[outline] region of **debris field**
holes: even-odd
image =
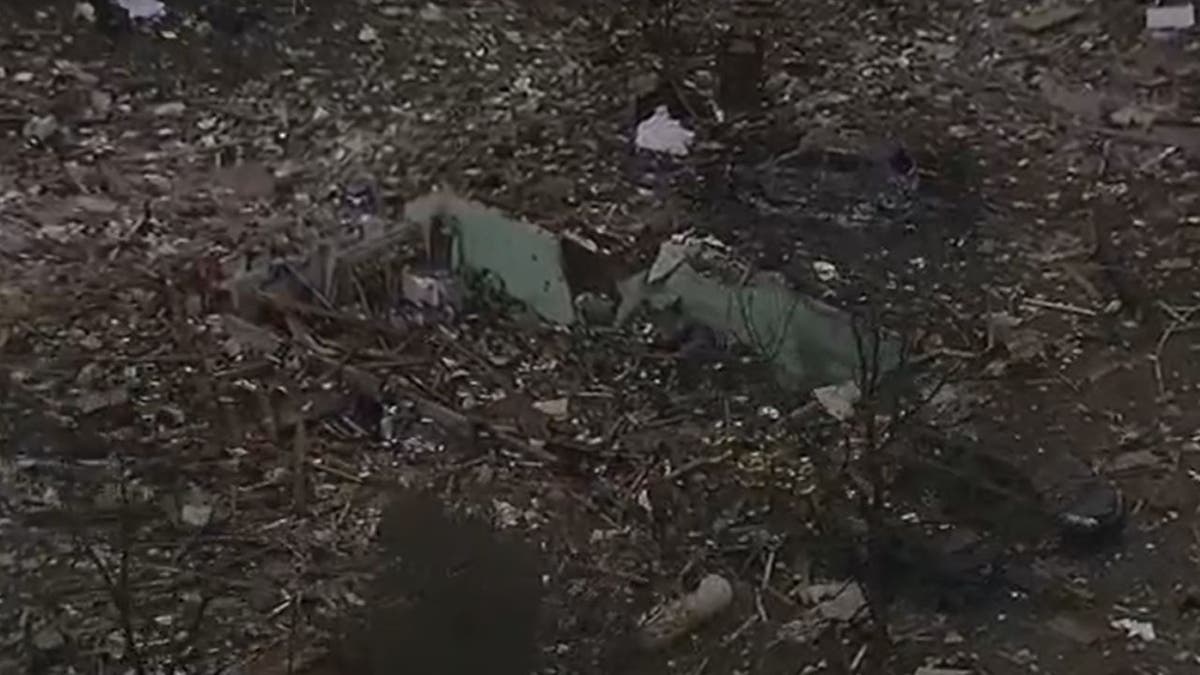
[[[168,0],[62,0],[0,9],[0,496],[0,672],[43,673],[843,673],[847,674],[1200,673],[1200,424],[1196,358],[1200,64],[1192,3],[868,3],[677,0],[662,3]]]

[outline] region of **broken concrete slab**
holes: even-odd
[[[652,267],[619,280],[608,264],[610,256],[587,252],[598,259],[578,260],[587,248],[555,232],[507,216],[497,210],[443,191],[417,198],[405,206],[405,226],[354,242],[325,242],[304,259],[271,262],[239,276],[226,288],[232,292],[234,311],[243,316],[265,294],[282,294],[329,307],[348,301],[338,280],[354,265],[385,253],[420,230],[424,235],[427,271],[449,270],[460,276],[473,275],[526,306],[543,319],[563,326],[579,323],[581,310],[574,291],[605,295],[615,287],[621,299],[614,323],[621,324],[639,307],[648,306],[653,310],[678,309],[686,322],[712,330],[724,345],[735,341],[756,351],[775,366],[782,382],[799,387],[818,387],[853,380],[860,371],[859,343],[849,314],[790,289],[777,273],[750,274],[735,262],[727,246],[710,237],[678,236],[665,243]],[[409,274],[403,292],[413,301],[440,304],[446,299],[432,286]],[[891,339],[880,350],[879,369],[888,370],[898,361],[898,346]],[[580,268],[599,267],[583,275]],[[862,353],[874,353],[868,343]]]
[[[561,239],[554,233],[525,222],[509,218],[497,210],[456,196],[448,192],[435,192],[408,203],[405,208],[405,219],[422,227],[426,234],[426,245],[431,257],[440,257],[438,240],[444,237],[449,239],[449,268],[457,272],[470,271],[479,273],[509,296],[522,302],[544,319],[567,326],[576,322],[576,314],[572,293],[565,274]]]
[[[617,284],[622,302],[617,314],[617,324],[625,322],[642,306],[656,310],[676,309],[688,320],[712,329],[724,339],[744,345],[757,352],[774,366],[782,383],[799,388],[819,387],[853,380],[860,371],[859,349],[852,320],[847,313],[790,289],[775,273],[721,273],[712,247],[692,247],[708,253],[705,260],[674,260],[681,250],[690,249],[673,241],[666,249],[669,264],[657,264],[650,269],[657,273],[652,282],[651,271],[638,272]],[[879,349],[881,370],[890,370],[898,361],[899,345],[890,341]],[[733,268],[732,261],[727,259],[727,272]],[[701,273],[699,265],[709,270]],[[862,336],[868,343],[871,336]]]

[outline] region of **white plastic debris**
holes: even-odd
[[[78,2],[73,12],[73,18],[78,21],[84,21],[90,23],[95,23],[96,19],[96,11],[94,5],[90,2]]]
[[[128,13],[129,17],[136,20],[150,20],[159,18],[165,14],[165,4],[159,0],[117,0],[117,4]]]
[[[357,37],[360,42],[367,43],[375,42],[378,38],[378,32],[370,24],[364,24],[358,33]]]
[[[777,408],[773,406],[769,406],[763,405],[758,410],[758,414],[762,417],[766,418],[772,421],[779,421],[782,417],[782,412]]]
[[[1128,618],[1123,618],[1111,621],[1111,626],[1115,629],[1124,631],[1129,638],[1136,638],[1148,642],[1154,641],[1157,637],[1152,623]]]
[[[1183,30],[1193,27],[1195,23],[1195,13],[1193,4],[1187,4],[1150,7],[1146,8],[1146,28],[1151,31],[1166,31]]]
[[[679,156],[686,156],[689,152],[689,147],[694,138],[695,133],[687,129],[677,120],[671,117],[667,106],[658,106],[652,115],[638,124],[636,132],[635,143],[637,147],[654,152],[659,152]]]
[[[666,604],[643,623],[640,632],[641,643],[644,648],[653,649],[664,647],[680,637],[693,631],[731,604],[733,597],[733,590],[729,581],[719,575],[714,574],[704,577],[695,590]]]
[[[861,394],[857,383],[851,380],[838,384],[816,388],[812,392],[815,399],[830,416],[839,421],[845,421],[853,417],[855,404],[859,401]]]

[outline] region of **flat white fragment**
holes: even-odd
[[[1150,622],[1140,621],[1133,619],[1124,618],[1111,621],[1111,626],[1115,629],[1124,631],[1129,638],[1136,638],[1146,642],[1150,642],[1156,640],[1156,634],[1153,626]]]
[[[683,127],[679,121],[671,117],[667,106],[658,106],[652,115],[639,123],[636,132],[635,143],[637,147],[654,152],[659,152],[679,156],[686,156],[689,152],[689,146],[694,138],[695,133]]]
[[[96,19],[96,11],[94,6],[89,2],[80,2],[76,4],[73,14],[74,20],[81,20],[90,23],[95,23]]]
[[[1151,31],[1174,30],[1180,30],[1190,28],[1195,25],[1195,13],[1193,4],[1189,4],[1152,7],[1146,8],[1146,28]]]
[[[843,383],[816,388],[812,392],[814,397],[824,410],[832,417],[840,421],[845,421],[854,415],[854,407],[861,395],[859,388],[854,381],[847,381]]]
[[[131,19],[140,20],[148,20],[161,17],[165,12],[165,4],[159,0],[117,0],[117,4],[126,11]]]

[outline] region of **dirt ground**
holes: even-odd
[[[152,25],[122,25],[97,3],[82,17],[73,2],[3,3],[0,20],[0,540],[0,673],[787,673],[1200,673],[1200,420],[1196,384],[1196,249],[1200,242],[1200,45],[1194,31],[1151,35],[1140,3],[1062,3],[1056,22],[1017,2],[737,2],[768,34],[762,106],[734,117],[715,112],[717,46],[730,4],[680,0],[669,32],[646,25],[661,9],[630,3],[164,0],[169,13]],[[386,272],[363,277],[357,307],[276,307],[258,333],[228,318],[216,296],[222,281],[258,260],[298,253],[365,223],[398,221],[406,201],[443,185],[551,230],[580,232],[613,252],[623,270],[646,262],[669,234],[689,229],[716,236],[757,269],[780,271],[793,288],[883,322],[912,341],[923,376],[948,380],[970,419],[954,427],[972,468],[940,471],[899,458],[862,481],[830,479],[829,466],[864,466],[861,427],[833,422],[807,392],[786,391],[744,350],[698,360],[670,351],[643,321],[622,330],[549,327],[517,309],[484,303],[453,319],[416,317],[387,293]],[[660,650],[638,646],[641,619],[712,573],[731,581],[734,600],[710,622]],[[659,101],[697,130],[694,152],[645,182],[633,127]],[[886,536],[846,534],[840,514],[886,478]],[[1084,543],[1063,535],[1062,514],[1105,510],[1118,493],[1123,521]],[[870,601],[848,616],[824,616],[809,592],[823,583],[861,585]],[[920,181],[899,186],[870,159],[898,146],[914,159]],[[912,435],[895,446],[913,456],[932,443]],[[867,158],[845,170],[829,157]]]

